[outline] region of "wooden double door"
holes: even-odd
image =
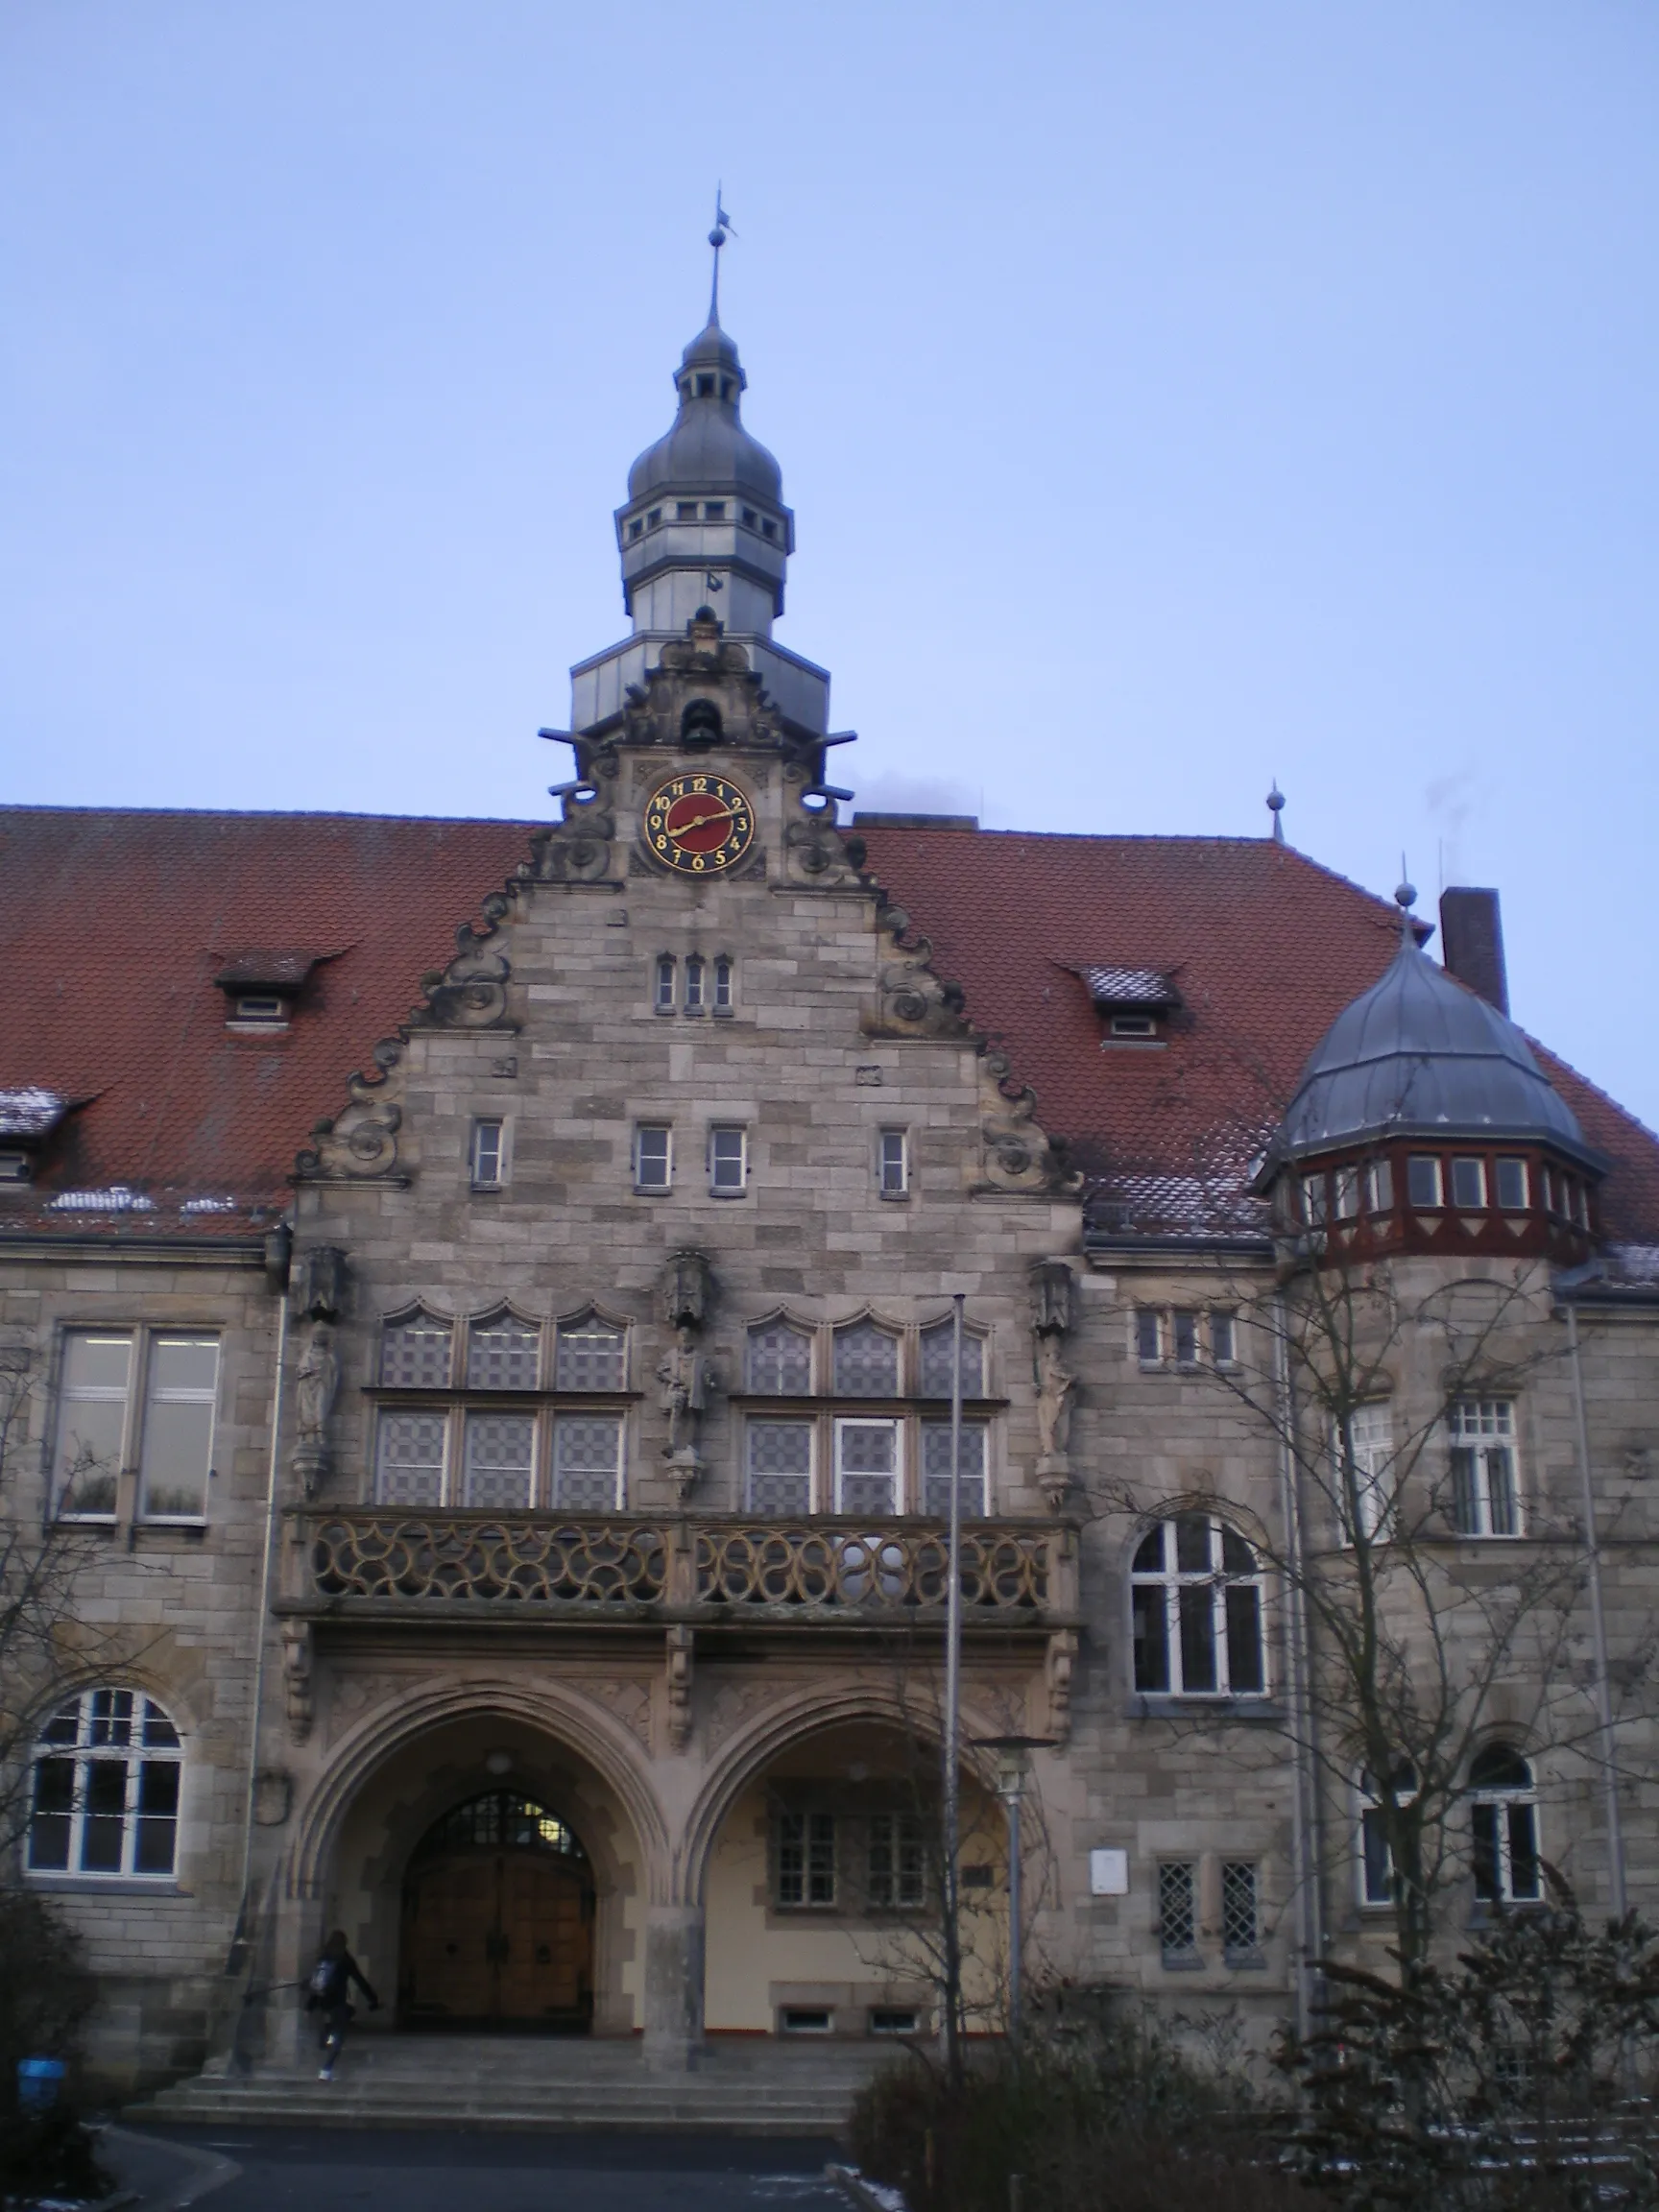
[[[402,2014],[408,2022],[531,2027],[585,2032],[591,2021],[593,1897],[585,1867],[550,1853],[512,1848],[474,1847],[424,1860],[412,1868],[405,1884],[399,1988]]]

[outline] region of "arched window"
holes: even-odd
[[[1373,1773],[1366,1771],[1359,1776],[1360,1880],[1363,1903],[1373,1906],[1389,1906],[1397,1900],[1397,1876],[1387,1832],[1384,1805],[1385,1796],[1400,1804],[1409,1804],[1415,1797],[1418,1786],[1414,1768],[1407,1763],[1402,1762],[1394,1767],[1386,1791]]]
[[[621,1391],[625,1386],[625,1330],[591,1312],[575,1321],[558,1325],[555,1387],[561,1391]]]
[[[833,1385],[836,1396],[889,1398],[899,1395],[899,1339],[868,1319],[850,1324],[834,1333]]]
[[[1479,1752],[1471,1764],[1469,1783],[1471,1805],[1473,1867],[1477,1898],[1487,1903],[1518,1904],[1540,1901],[1543,1891],[1539,1850],[1536,1791],[1529,1764],[1508,1745],[1491,1745]]]
[[[534,1391],[538,1386],[541,1330],[537,1325],[520,1319],[508,1310],[472,1322],[469,1334],[467,1365],[469,1388]]]
[[[1134,1556],[1131,1575],[1135,1688],[1141,1692],[1180,1695],[1260,1695],[1265,1689],[1262,1575],[1251,1547],[1223,1521],[1204,1513],[1182,1513],[1156,1525],[1142,1539]]]
[[[949,1319],[921,1331],[921,1393],[924,1397],[949,1399],[952,1392],[954,1330],[952,1320]],[[984,1346],[981,1338],[964,1329],[962,1339],[962,1391],[965,1398],[984,1397]]]
[[[136,1691],[108,1688],[85,1691],[58,1708],[35,1748],[26,1865],[32,1871],[118,1878],[172,1876],[175,1870],[181,1771],[181,1744],[177,1729],[158,1704]]]
[[[452,1328],[447,1320],[418,1310],[383,1324],[379,1379],[382,1386],[407,1388],[446,1387],[450,1381]]]
[[[753,1394],[802,1396],[811,1393],[811,1334],[781,1320],[759,1323],[749,1331],[747,1344],[747,1388]]]

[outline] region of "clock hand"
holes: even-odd
[[[732,820],[735,810],[728,806],[698,815],[687,821],[674,825],[674,834],[680,834],[702,828],[722,819]]]

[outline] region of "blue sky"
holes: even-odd
[[[745,419],[781,457],[800,533],[781,639],[832,668],[834,722],[862,733],[837,762],[865,804],[965,805],[995,827],[1261,833],[1275,774],[1294,843],[1374,888],[1392,889],[1403,847],[1430,909],[1442,878],[1502,888],[1516,1014],[1651,1123],[1659,1123],[1659,1045],[1650,971],[1659,656],[1655,602],[1659,11],[1644,0],[1095,0],[1097,4],[562,7],[551,0],[10,0],[0,14],[0,793],[14,801],[536,814],[566,759],[533,734],[567,718],[566,666],[623,633],[611,519],[630,460],[671,418],[670,370],[703,315],[714,180],[735,220],[724,301],[752,380]]]

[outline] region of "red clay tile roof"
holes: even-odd
[[[0,1089],[39,1086],[79,1103],[55,1136],[36,1190],[4,1193],[0,1224],[234,1235],[285,1203],[291,1163],[319,1117],[340,1111],[347,1079],[420,1000],[420,975],[449,958],[456,929],[525,857],[532,824],[384,817],[24,808],[0,811]],[[1039,1118],[1105,1190],[1176,1217],[1229,1190],[1294,1085],[1304,1060],[1340,1008],[1377,978],[1393,949],[1393,910],[1290,849],[1262,840],[1043,836],[907,826],[862,829],[873,870],[931,942],[938,973],[965,986],[970,1018],[1009,1049],[1017,1077],[1037,1090]],[[1659,1242],[1659,1142],[1578,1075],[1543,1054],[1591,1142],[1614,1158],[1604,1214],[1615,1236]],[[318,954],[289,1031],[238,1035],[213,978],[250,947]],[[1101,1045],[1102,1022],[1080,969],[1115,965],[1173,974],[1182,999],[1163,1048]],[[69,1211],[50,1203],[69,1192],[104,1202]]]

